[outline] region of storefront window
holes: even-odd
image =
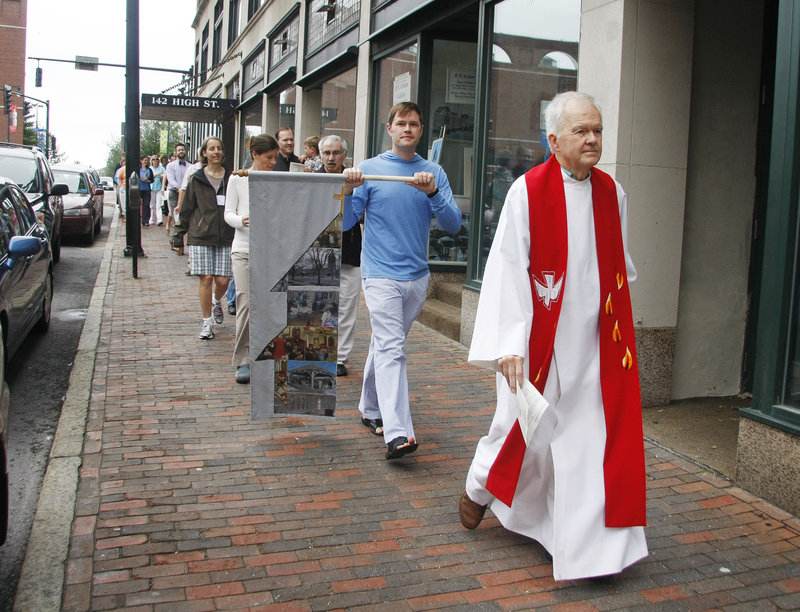
[[[489,121],[485,146],[484,174],[482,184],[482,216],[478,244],[478,265],[476,278],[482,278],[484,267],[507,191],[515,179],[546,158],[547,146],[543,112],[549,100],[562,91],[575,90],[577,86],[577,65],[581,7],[580,0],[541,0],[533,4],[528,0],[504,0],[494,5],[491,44],[492,53],[489,77]]]
[[[294,131],[295,127],[296,88],[291,86],[290,87],[280,92],[279,97],[280,110],[279,111],[279,128],[289,127]]]
[[[446,173],[456,201],[462,212],[462,230],[455,236],[442,231],[434,218],[430,232],[428,251],[430,261],[466,262],[468,250],[468,230],[471,204],[476,87],[477,43],[435,39],[433,43],[430,108],[432,116],[425,119],[427,140],[428,158],[442,166]]]
[[[417,62],[418,47],[416,43],[409,46],[381,59],[377,65],[378,94],[375,110],[374,142],[375,146],[373,150],[376,154],[391,149],[391,141],[385,127],[389,111],[394,104],[404,101],[412,101],[417,102]]]
[[[351,152],[354,140],[356,96],[356,85],[357,67],[353,68],[325,82],[322,86],[322,94],[321,98],[322,110],[320,128],[320,137],[335,134],[345,139]]]
[[[249,143],[251,138],[263,132],[262,125],[262,102],[259,98],[259,101],[250,104],[242,114],[242,121],[243,125],[240,154],[239,157],[239,167],[244,168],[249,168],[252,164],[252,159],[249,149]]]
[[[795,291],[794,307],[791,319],[791,331],[789,335],[789,342],[788,361],[786,371],[786,380],[783,401],[784,404],[796,408],[800,408],[800,301],[798,301],[798,295],[800,295],[800,270],[796,274],[794,291]]]

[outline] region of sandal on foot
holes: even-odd
[[[407,454],[413,453],[418,448],[418,444],[412,439],[410,440],[403,436],[401,436],[394,439],[390,442],[387,445],[386,459],[394,459],[402,457]]]
[[[383,424],[382,419],[369,419],[363,416],[361,419],[362,424],[369,428],[372,433],[376,435],[383,435]]]

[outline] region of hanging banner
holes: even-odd
[[[250,341],[251,363],[251,419],[258,419],[279,416],[334,417],[336,406],[339,286],[341,261],[342,209],[344,201],[344,178],[342,174],[262,172],[250,170],[249,174],[250,220]]]

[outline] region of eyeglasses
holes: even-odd
[[[338,151],[322,151],[321,155],[340,155],[344,154],[344,151],[340,150],[336,150]]]

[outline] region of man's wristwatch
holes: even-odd
[[[437,186],[434,191],[428,194],[427,195],[428,198],[432,198],[438,194],[439,193],[439,189]]]

